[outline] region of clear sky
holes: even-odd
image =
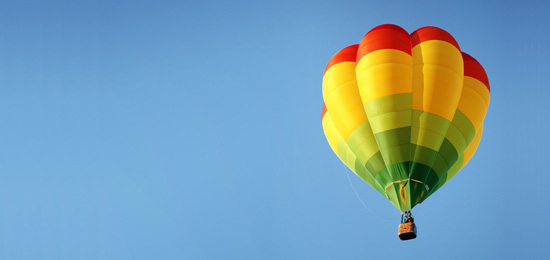
[[[548,259],[549,174],[544,166],[549,160],[548,110],[550,58],[549,2],[541,1],[358,1],[347,0],[273,1],[23,1],[0,1],[0,259],[330,259]],[[400,213],[384,198],[348,171],[333,153],[325,139],[321,123],[322,96],[321,85],[324,69],[331,56],[345,46],[358,43],[371,28],[384,23],[395,23],[410,32],[422,26],[438,26],[453,34],[463,50],[476,58],[487,70],[491,86],[491,102],[485,122],[483,141],[471,162],[448,184],[414,210],[420,237],[403,243],[396,237]],[[357,198],[354,188],[369,210]]]

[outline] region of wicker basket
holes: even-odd
[[[399,238],[402,240],[407,240],[416,238],[417,234],[416,231],[416,227],[414,223],[415,222],[408,222],[406,223],[402,223],[399,225],[398,234]]]

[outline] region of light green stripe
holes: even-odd
[[[467,144],[466,140],[464,136],[457,127],[453,124],[452,123],[446,135],[446,137],[453,146],[454,146],[458,153],[462,153],[466,148]]]
[[[374,134],[394,129],[400,128],[407,127],[411,125],[411,110],[402,110],[400,111],[390,112],[373,117],[369,116],[369,120]]]
[[[423,146],[428,147],[434,150],[438,150],[445,137],[446,134],[451,124],[451,122],[442,117],[429,113],[416,110],[412,110],[412,117],[411,142],[415,144]]]
[[[386,164],[386,165],[390,165],[403,162],[410,161],[409,158],[411,146],[412,145],[407,143],[407,144],[396,146],[389,147],[385,148],[381,148],[380,153],[381,151],[382,157],[383,157]]]
[[[412,93],[404,93],[402,94],[396,94],[375,99],[368,102],[364,104],[365,108],[369,116],[369,118],[388,113],[403,110],[412,110]]]
[[[364,165],[369,160],[372,155],[378,153],[379,149],[368,120],[367,120],[361,124],[352,132],[348,138],[347,142],[349,149],[353,151],[357,157],[360,162]]]
[[[453,121],[452,123],[457,127],[464,137],[466,141],[467,145],[468,144],[472,141],[475,136],[475,129],[473,125],[469,119],[459,110],[457,109],[454,116]]]
[[[417,127],[425,130],[435,132],[443,135],[447,132],[447,128],[450,126],[451,122],[444,118],[434,114],[426,112],[416,110],[412,110],[412,121],[411,123],[413,127]]]

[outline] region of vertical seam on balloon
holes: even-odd
[[[432,168],[438,157],[441,146],[446,139],[446,135],[448,131],[448,128],[447,130],[443,136],[444,136],[443,142],[442,143],[436,151],[437,152],[435,157],[431,165],[427,165],[431,170],[426,175],[423,180],[424,184],[428,178],[432,173],[433,169]],[[430,190],[434,190],[434,186],[435,188],[437,184],[439,184],[441,177],[440,179],[438,175],[438,179],[435,185],[431,188],[427,185]],[[455,109],[455,113],[453,115],[453,119],[456,114],[456,111],[460,102],[461,97],[460,98]],[[462,92],[464,84],[464,80],[462,80],[462,89],[460,93],[462,97]],[[420,133],[420,131],[418,131],[417,140]],[[426,113],[426,111],[425,111],[421,111],[419,112]],[[445,175],[448,170],[444,173],[441,174]],[[424,96],[424,91],[423,93],[419,93]],[[412,142],[412,134],[411,136],[411,144]],[[425,91],[424,87],[422,90]],[[428,193],[429,195],[429,191],[427,188]],[[411,76],[414,77],[414,74]],[[410,111],[412,112],[414,109]],[[452,120],[450,123],[452,124]]]

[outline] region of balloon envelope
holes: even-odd
[[[390,201],[401,211],[407,211],[423,201],[450,180],[472,157],[479,144],[483,128],[483,121],[489,105],[490,91],[488,79],[484,69],[475,59],[460,50],[458,43],[448,32],[436,27],[423,27],[410,34],[399,26],[386,24],[379,26],[368,32],[359,44],[346,47],[334,55],[327,65],[323,79],[323,128],[329,144],[337,156],[355,173]]]

